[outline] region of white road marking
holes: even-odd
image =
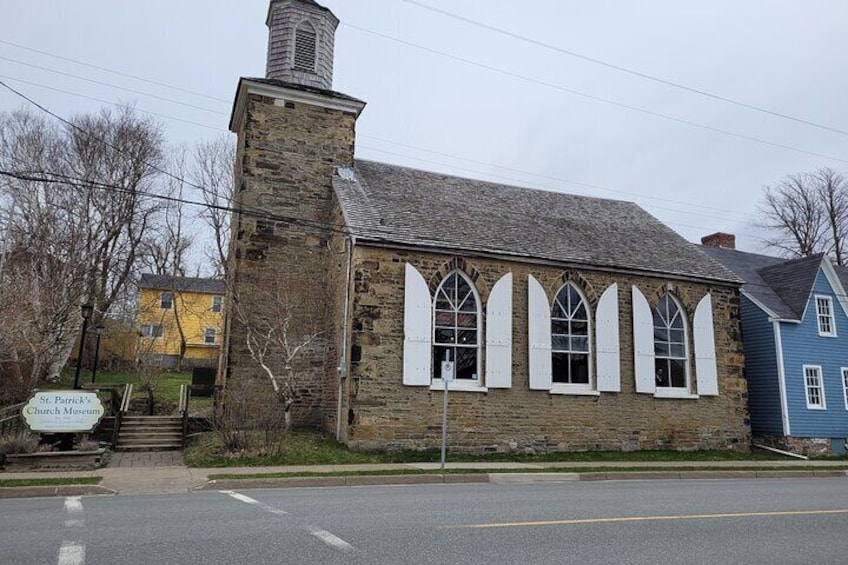
[[[256,506],[270,513],[277,515],[285,515],[287,512],[267,505],[249,497],[233,491],[219,491],[220,493],[225,494],[244,503]]]
[[[310,527],[307,529],[311,534],[333,548],[346,552],[355,549],[350,544],[326,530]]]
[[[81,501],[81,497],[67,497],[64,503],[64,507],[67,513],[72,516],[76,515],[78,517],[66,519],[64,525],[68,528],[81,528],[85,526],[85,522],[81,515],[84,511],[84,509]]]
[[[66,497],[64,504],[65,510],[69,513],[76,513],[83,512],[83,508],[81,500],[81,497]]]
[[[57,565],[84,565],[85,561],[85,546],[75,542],[64,542],[59,551]]]

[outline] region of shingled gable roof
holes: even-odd
[[[801,319],[820,268],[824,256],[820,254],[767,267],[760,270],[760,274],[764,281],[770,285],[792,311],[797,319]]]
[[[824,258],[821,254],[799,259],[789,260],[763,255],[707,246],[701,248],[747,282],[742,288],[748,295],[781,319],[790,320],[800,320],[803,316],[805,308]]]
[[[339,170],[333,182],[346,222],[359,240],[522,257],[565,263],[736,283],[742,280],[633,203],[509,186],[367,161],[356,160],[354,170]]]
[[[142,274],[139,287],[143,289],[152,289],[157,290],[170,291],[175,288],[179,292],[192,292],[210,294],[223,295],[226,289],[224,281],[220,279],[209,278],[173,277],[166,275]]]

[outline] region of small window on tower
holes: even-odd
[[[317,35],[312,25],[308,22],[302,22],[295,31],[295,42],[294,65],[295,70],[315,73],[316,59],[316,47]]]

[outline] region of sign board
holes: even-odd
[[[76,432],[84,432],[93,430],[105,414],[105,409],[96,392],[74,390],[70,391],[57,391],[36,391],[22,409],[22,415],[28,427],[35,432],[57,433]]]
[[[444,382],[448,383],[454,381],[454,363],[451,361],[445,361],[441,363],[441,378]]]

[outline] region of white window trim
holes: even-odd
[[[818,331],[818,335],[822,337],[837,337],[836,326],[836,321],[834,313],[832,297],[827,295],[814,295],[816,319]],[[828,317],[830,321],[831,331],[826,333],[822,330],[821,319],[822,315],[819,311],[819,300],[827,301],[828,307]]]
[[[600,396],[600,392],[594,388],[592,384],[553,383],[550,392],[553,395],[568,395],[591,396]]]
[[[483,382],[482,363],[483,341],[482,301],[476,286],[470,277],[460,269],[454,269],[443,278],[432,297],[431,304],[431,319],[432,329],[430,339],[430,354],[432,358],[434,348],[438,345],[447,345],[436,343],[436,304],[439,292],[447,279],[455,273],[466,280],[474,297],[476,306],[477,360],[477,380],[463,379],[455,379],[449,384],[448,391],[484,392],[488,391]],[[435,362],[431,382],[431,390],[444,390],[443,382],[440,377],[440,367],[438,362]]]
[[[840,372],[842,380],[843,392],[843,397],[845,404],[845,409],[848,410],[848,367],[842,367]]]
[[[163,291],[159,297],[159,303],[160,309],[165,310],[170,310],[174,308],[175,296],[174,292],[168,291]],[[163,306],[164,298],[165,293],[170,295],[170,306],[167,307]]]
[[[212,303],[210,309],[212,313],[221,313],[223,309],[223,296],[212,296]],[[216,305],[216,299],[219,300],[218,310],[215,309]]]
[[[685,385],[682,387],[663,387],[656,384],[654,397],[659,398],[699,398],[698,394],[692,392],[692,381],[690,357],[691,353],[690,340],[689,320],[686,312],[679,300],[672,293],[665,293],[676,306],[683,322],[684,338],[684,349]],[[657,359],[681,359],[676,357],[664,357],[654,355],[655,363]],[[651,309],[652,315],[660,303]],[[671,382],[671,378],[669,374],[669,382]],[[654,339],[654,344],[656,343],[656,339]]]
[[[802,371],[806,405],[807,409],[812,410],[826,410],[826,399],[824,385],[822,365],[803,365]],[[821,405],[811,404],[810,402],[809,387],[807,383],[807,369],[815,369],[817,372],[818,382],[818,386],[820,393],[821,401]]]
[[[474,381],[468,382],[455,380],[449,383],[448,390],[450,392],[458,391],[459,392],[488,392],[488,388],[484,386],[475,384],[474,383],[478,381]],[[444,385],[442,379],[434,379],[429,389],[432,391],[444,391]]]
[[[689,392],[690,391],[683,388],[663,387],[657,387],[654,396],[656,398],[685,399],[698,399],[700,395]]]
[[[593,314],[590,303],[580,287],[569,281],[561,286],[557,291],[551,303],[551,310],[560,293],[566,288],[570,286],[575,289],[586,311],[588,332],[587,337],[588,348],[586,353],[588,360],[588,368],[589,384],[564,383],[552,382],[551,394],[566,394],[583,395],[588,394],[595,395],[597,392],[597,378],[594,372],[594,364],[593,353],[594,349],[593,334]],[[551,358],[556,353],[552,345]],[[552,340],[553,332],[551,326],[549,333]],[[550,317],[553,319],[553,312]]]
[[[217,345],[218,332],[217,328],[211,327],[206,327],[203,332],[203,336],[202,343],[205,345]],[[208,342],[206,338],[207,334],[210,330],[214,332],[214,338],[212,342]]]
[[[160,324],[141,324],[141,327],[139,331],[141,334],[142,339],[155,340],[159,339],[163,339],[164,335],[164,327]],[[147,327],[151,328],[150,335],[144,335],[142,328]],[[158,336],[151,334],[155,333],[151,330],[155,327],[159,327],[160,331]]]

